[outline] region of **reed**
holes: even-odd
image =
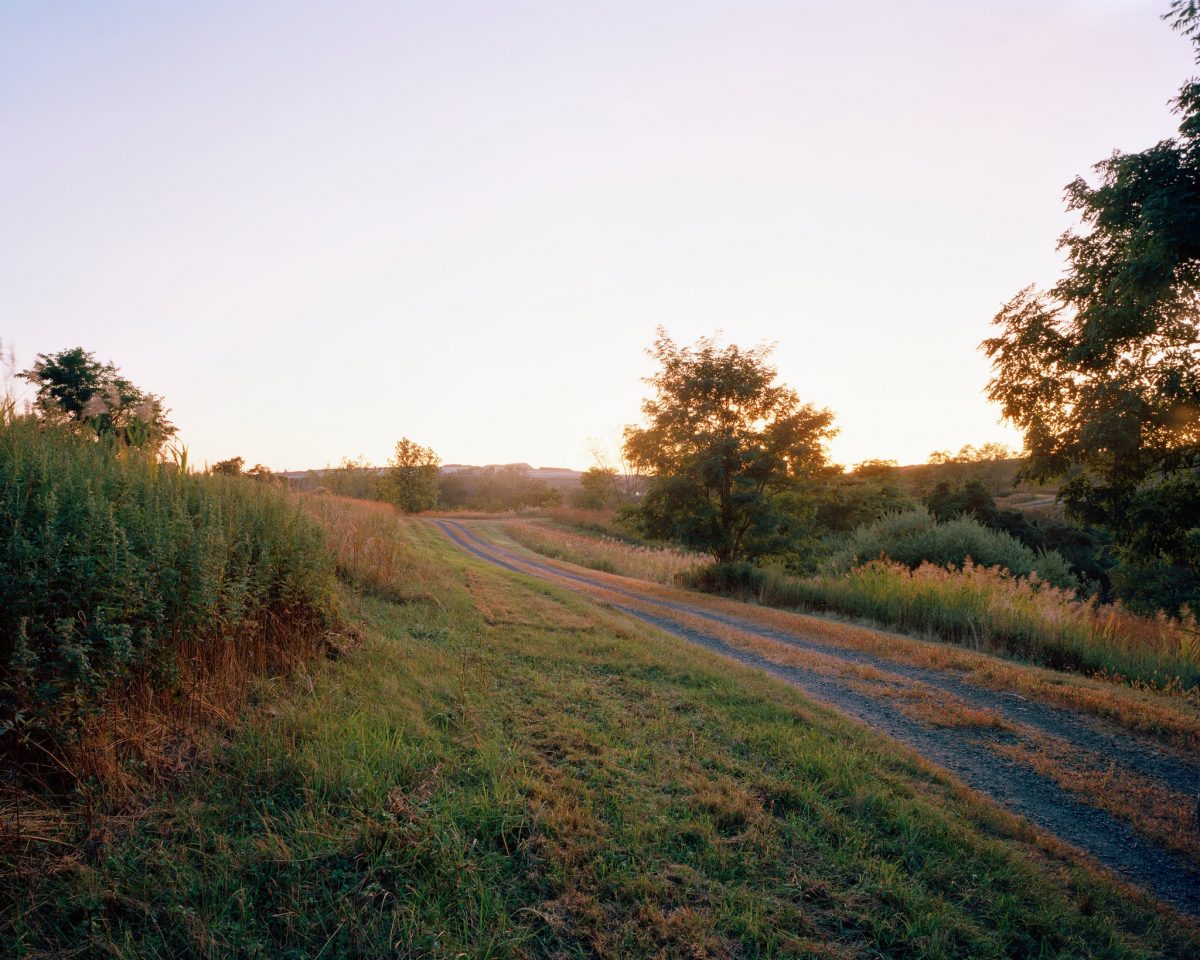
[[[803,579],[772,568],[762,569],[752,589],[757,600],[769,605],[843,614],[982,650],[1024,659],[1052,668],[1088,674],[1168,690],[1193,690],[1200,686],[1200,635],[1193,615],[1175,619],[1162,615],[1151,618],[1134,615],[1119,605],[1080,599],[1072,590],[1055,587],[1033,575],[1021,578],[998,566],[986,567],[968,561],[959,568],[924,563],[914,567],[879,559],[840,573],[827,573]]]

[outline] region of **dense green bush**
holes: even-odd
[[[293,643],[298,631],[322,630],[334,610],[332,562],[317,526],[300,512],[283,487],[235,477],[195,475],[111,440],[99,440],[14,414],[0,417],[0,751],[11,752],[17,743],[69,743],[87,717],[102,712],[106,701],[135,678],[159,687],[171,685],[182,644],[265,643]]]
[[[1007,533],[987,528],[976,520],[966,516],[940,523],[923,507],[904,512],[890,514],[877,521],[858,527],[834,549],[825,564],[828,571],[839,572],[884,557],[913,568],[925,563],[941,566],[962,566],[968,559],[984,567],[1001,567],[1016,576],[1024,577],[1036,572],[1039,578],[1059,587],[1076,587],[1076,581],[1065,558],[1053,551],[1035,552]]]

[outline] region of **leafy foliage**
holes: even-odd
[[[386,485],[389,498],[398,508],[407,513],[415,513],[435,508],[438,501],[438,480],[440,460],[431,448],[422,446],[405,437],[396,444],[386,477]]]
[[[1110,527],[1118,544],[1135,557],[1163,559],[1195,568],[1200,562],[1200,338],[1197,321],[1200,274],[1200,83],[1188,82],[1174,104],[1181,118],[1178,135],[1137,154],[1116,153],[1095,167],[1100,182],[1094,187],[1079,177],[1067,187],[1068,207],[1079,214],[1086,229],[1062,237],[1070,269],[1051,291],[1023,290],[995,317],[1000,333],[982,344],[995,369],[988,394],[1023,431],[1030,458],[1025,473],[1037,479],[1067,478],[1060,497],[1074,518]],[[1174,3],[1169,17],[1197,43],[1195,4]]]
[[[1035,552],[1007,533],[987,528],[975,519],[965,516],[940,522],[923,507],[906,512],[891,514],[873,523],[857,528],[827,560],[828,569],[843,570],[884,557],[913,568],[927,562],[937,566],[962,566],[969,561],[985,567],[1000,567],[1019,577],[1026,577],[1036,573],[1039,578],[1060,587],[1075,587],[1077,582],[1064,558],[1053,552]]]
[[[97,437],[114,436],[129,445],[157,449],[177,431],[168,419],[162,398],[137,387],[124,377],[112,363],[101,363],[80,346],[53,354],[39,354],[31,368],[21,373],[21,377],[37,388],[35,407],[39,415],[48,422],[69,424],[89,428]]]
[[[617,471],[613,468],[596,466],[585,471],[580,478],[580,488],[573,498],[573,505],[582,509],[602,509],[615,506],[621,502],[622,496],[620,481]]]
[[[1102,528],[1080,526],[1053,516],[1032,517],[1018,510],[1000,509],[988,489],[979,481],[972,480],[957,486],[941,480],[923,501],[933,517],[940,521],[948,521],[961,516],[971,517],[990,529],[1007,533],[1035,552],[1055,551],[1064,558],[1088,594],[1097,593],[1106,601],[1114,598],[1110,572],[1117,562],[1108,548],[1112,537]],[[1151,611],[1162,608],[1178,611],[1180,603],[1153,605]],[[1130,595],[1118,594],[1125,601]]]
[[[280,487],[231,477],[191,474],[134,449],[117,447],[114,437],[97,443],[80,436],[63,424],[47,424],[30,417],[8,417],[0,423],[0,750],[11,752],[28,743],[59,744],[71,741],[83,720],[103,710],[107,701],[136,679],[169,688],[177,655],[185,643],[216,649],[226,643],[243,644],[290,623],[322,623],[332,609],[332,565],[315,524],[301,515]]]
[[[656,393],[641,406],[648,425],[626,427],[624,451],[628,462],[653,474],[639,512],[645,534],[707,552],[720,562],[756,556],[787,546],[789,532],[779,497],[820,473],[827,465],[824,443],[834,434],[832,413],[800,402],[794,390],[776,382],[777,372],[768,362],[771,348],[720,347],[713,338],[703,338],[691,347],[678,347],[661,328],[650,354],[660,363],[660,371],[647,380]]]
[[[242,474],[245,461],[240,455],[239,456],[216,462],[209,467],[209,472],[215,475],[219,475],[238,476]]]
[[[851,473],[831,475],[818,489],[815,500],[815,521],[820,530],[827,532],[848,532],[863,524],[872,522],[887,514],[912,508],[917,503],[901,488],[899,471],[894,462],[884,461],[868,461],[858,465]]]

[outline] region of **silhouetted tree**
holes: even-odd
[[[639,509],[639,519],[647,536],[676,541],[711,554],[719,563],[752,557],[780,548],[787,536],[786,516],[779,503],[781,495],[818,474],[826,465],[825,443],[834,433],[832,412],[801,403],[793,390],[776,382],[777,372],[769,362],[770,346],[743,349],[735,345],[721,347],[712,338],[702,338],[692,347],[680,347],[660,328],[651,352],[661,369],[647,380],[656,393],[641,406],[648,425],[626,427],[624,450],[628,461],[653,475]]]
[[[1059,495],[1070,515],[1084,522],[1105,524],[1130,556],[1165,559],[1195,567],[1200,563],[1200,338],[1196,315],[1200,304],[1200,81],[1185,84],[1174,104],[1181,119],[1178,135],[1137,154],[1116,153],[1095,167],[1101,182],[1093,187],[1080,177],[1067,187],[1068,207],[1078,212],[1087,229],[1066,234],[1061,241],[1070,269],[1051,291],[1022,290],[995,319],[1001,333],[982,344],[995,369],[988,394],[1024,432],[1030,458],[1024,473],[1039,480],[1067,477]],[[1200,47],[1195,3],[1175,2],[1168,17]]]
[[[39,416],[50,422],[63,422],[88,428],[100,437],[113,437],[128,445],[156,449],[177,431],[168,419],[161,397],[142,390],[123,377],[113,363],[101,363],[80,346],[53,354],[38,354],[31,368],[18,375],[37,388],[34,406]]]

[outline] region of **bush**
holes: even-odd
[[[761,597],[767,580],[767,574],[765,570],[749,562],[729,562],[731,563],[710,564],[690,570],[680,578],[683,585],[700,591],[727,595],[745,599],[757,599]]]
[[[925,563],[940,567],[952,566],[961,567],[969,560],[983,567],[1000,567],[1018,577],[1027,577],[1035,573],[1041,579],[1061,588],[1074,588],[1078,585],[1066,560],[1055,551],[1035,552],[1007,533],[990,529],[966,515],[946,522],[939,522],[923,507],[904,512],[890,514],[877,521],[857,527],[828,557],[825,567],[828,572],[844,572],[862,564],[884,557],[913,569]]]
[[[0,420],[0,752],[48,754],[78,739],[82,725],[133,688],[173,689],[184,657],[189,665],[259,658],[325,632],[335,609],[332,564],[318,527],[300,512],[282,487],[237,477],[192,474],[110,441],[90,440],[11,412]]]

